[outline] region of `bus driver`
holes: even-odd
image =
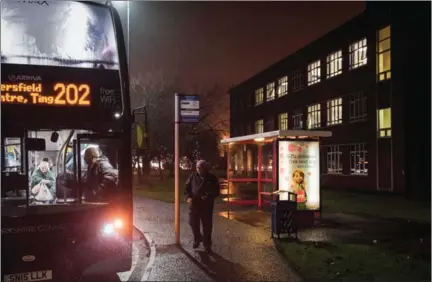
[[[110,195],[115,194],[117,189],[118,179],[118,170],[114,168],[110,163],[107,157],[102,155],[98,148],[90,147],[85,150],[84,156],[84,160],[87,165],[87,174],[84,192],[84,196],[86,201],[91,201],[108,200]]]

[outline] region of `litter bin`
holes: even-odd
[[[271,219],[272,231],[271,238],[274,238],[274,235],[277,235],[278,239],[280,239],[280,235],[287,235],[291,238],[294,233],[296,240],[297,238],[297,231],[296,216],[295,216],[297,209],[297,194],[293,193],[287,191],[283,193],[288,193],[288,200],[279,200],[279,196],[276,194],[276,200],[271,202],[272,220]]]

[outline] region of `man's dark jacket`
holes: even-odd
[[[87,177],[87,188],[88,192],[94,196],[100,197],[104,198],[109,196],[110,193],[115,193],[118,188],[118,170],[113,167],[105,156],[101,156],[93,165],[88,172]]]
[[[184,195],[186,201],[188,198],[192,198],[193,203],[198,201],[207,200],[213,201],[217,197],[220,195],[220,187],[219,182],[216,176],[208,172],[205,177],[202,178],[197,172],[191,174],[186,182]]]

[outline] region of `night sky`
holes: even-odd
[[[195,84],[210,86],[216,84],[225,89],[241,82],[338,26],[364,10],[364,2],[312,2],[306,1],[298,2],[162,2],[131,1],[130,32],[131,76],[138,72],[161,71],[167,76],[179,76],[178,91],[187,91]]]

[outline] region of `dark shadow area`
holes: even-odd
[[[212,272],[215,276],[217,281],[246,281],[251,280],[250,277],[258,277],[262,276],[258,273],[254,273],[249,270],[247,270],[240,264],[232,262],[224,258],[218,254],[214,252],[209,254],[203,251],[198,251],[202,264]]]
[[[197,266],[211,278],[216,281],[244,281],[253,280],[249,277],[254,277],[254,278],[263,276],[258,273],[252,272],[246,269],[240,264],[231,262],[220,255],[214,252],[209,254],[204,251],[196,251],[200,257],[200,261],[194,258],[194,257],[181,247],[180,246],[180,250]]]
[[[187,256],[190,261],[192,262],[198,267],[208,276],[214,280],[217,280],[217,276],[213,273],[210,271],[196,259],[191,255],[182,247],[178,247],[183,254]]]

